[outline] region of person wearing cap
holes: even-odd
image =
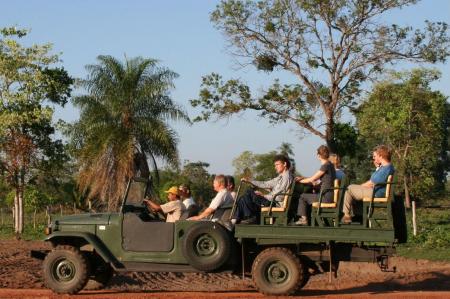
[[[152,210],[156,212],[161,211],[166,215],[166,222],[174,222],[180,219],[181,214],[183,213],[184,209],[183,203],[180,200],[178,187],[174,186],[165,191],[168,195],[168,202],[164,204],[160,205],[156,203],[149,199],[144,199],[144,203]]]

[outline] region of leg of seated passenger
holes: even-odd
[[[344,215],[343,222],[351,222],[351,218],[353,213],[352,210],[352,204],[354,200],[361,200],[366,197],[371,197],[372,195],[373,190],[372,188],[359,185],[350,185],[347,190],[344,197],[344,205],[343,209]]]
[[[260,206],[255,203],[254,200],[254,192],[251,190],[247,190],[247,192],[242,196],[238,199],[237,203],[236,212],[234,216],[237,222],[238,222],[243,219],[258,215],[259,215],[259,212]]]
[[[299,200],[298,209],[297,213],[300,218],[296,223],[296,224],[301,225],[306,225],[308,224],[307,211],[307,204],[311,204],[314,202],[318,201],[318,196],[317,194],[309,193],[303,193],[300,198]]]

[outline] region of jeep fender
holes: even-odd
[[[54,245],[62,244],[75,245],[81,246],[86,244],[90,244],[106,263],[111,263],[114,265],[118,264],[117,260],[98,238],[94,235],[90,233],[82,232],[64,232],[56,231],[46,237],[44,240],[50,242]]]

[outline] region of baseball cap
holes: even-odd
[[[171,193],[178,196],[179,195],[178,191],[179,192],[177,187],[175,186],[170,187],[167,191],[164,192],[167,193]]]

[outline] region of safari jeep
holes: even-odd
[[[288,193],[284,194],[285,199],[282,206],[262,208],[260,224],[230,226],[229,218],[232,211],[231,207],[221,212],[222,217],[218,222],[180,220],[173,223],[165,223],[164,215],[152,213],[142,202],[151,185],[146,179],[132,179],[129,184],[119,213],[82,214],[53,218],[46,230],[46,241],[52,244],[53,250],[46,252],[32,251],[32,256],[43,259],[43,273],[46,286],[58,293],[74,294],[85,288],[103,288],[115,272],[213,272],[230,271],[252,276],[255,286],[260,292],[270,295],[291,295],[305,285],[311,275],[325,272],[336,273],[340,261],[361,261],[378,262],[382,271],[388,271],[388,257],[395,252],[395,244],[405,240],[406,235],[397,229],[392,217],[394,204],[393,196],[389,194],[382,209],[375,198],[363,206],[366,214],[358,224],[344,225],[337,220],[345,187],[337,186],[335,192],[336,199],[334,209],[319,205],[312,209],[312,222],[310,226],[290,226],[291,211],[295,201],[297,187],[294,182]]]

